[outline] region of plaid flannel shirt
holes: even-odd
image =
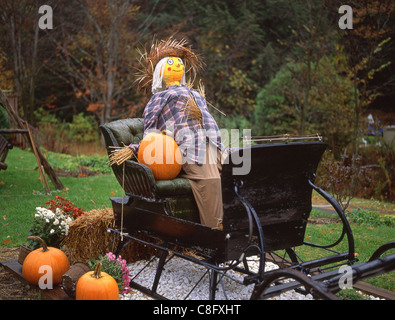
[[[144,118],[144,136],[151,131],[157,131],[168,130],[172,132],[175,140],[186,160],[196,164],[202,164],[205,158],[206,140],[222,151],[224,148],[222,143],[219,129],[215,120],[208,110],[205,98],[200,95],[197,91],[189,89],[184,85],[173,85],[166,90],[154,94],[146,106],[143,114]],[[186,103],[191,93],[202,114],[202,125],[198,120],[191,117],[185,109]],[[131,144],[131,148],[137,155],[139,144]]]

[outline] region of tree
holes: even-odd
[[[36,103],[36,94],[37,80],[47,55],[43,43],[46,39],[42,32],[39,32],[39,27],[38,23],[39,17],[39,1],[20,0],[22,1],[0,0],[1,44],[2,55],[5,56],[10,64],[8,68],[13,71],[14,86],[23,115],[30,123],[34,123],[34,111]],[[47,1],[51,5],[54,1]]]
[[[216,1],[200,7],[200,12],[199,29],[197,40],[206,63],[206,72],[204,76],[204,81],[207,88],[208,98],[211,101],[227,114],[235,112],[248,118],[253,110],[257,91],[263,75],[260,67],[264,42],[265,31],[261,26],[263,4],[255,1],[234,1],[230,4],[226,1]]]
[[[313,83],[313,79],[316,75],[322,58],[332,50],[334,42],[331,35],[334,22],[329,20],[322,2],[312,0],[294,1],[287,0],[295,23],[290,29],[292,35],[286,40],[286,44],[294,46],[291,51],[288,60],[297,63],[301,63],[306,67],[301,69],[304,71],[298,75],[302,77],[298,83],[300,84],[300,91],[304,93],[301,98],[294,100],[295,108],[297,108],[299,121],[299,131],[302,136],[306,131],[306,125],[309,114],[315,107],[311,102],[310,96]]]
[[[262,27],[262,17],[265,13],[264,2],[234,0],[230,1],[220,0],[216,1],[202,0],[180,1],[173,0],[161,1],[155,0],[151,1],[141,1],[141,16],[140,20],[144,31],[143,39],[150,41],[154,34],[159,40],[174,34],[178,37],[183,37],[188,39],[194,49],[198,51],[205,63],[204,71],[201,76],[206,89],[207,100],[227,114],[235,112],[245,117],[249,117],[254,107],[256,94],[260,86],[257,84],[268,75],[261,70],[264,59],[263,53],[265,28]]]
[[[311,85],[309,89],[309,99],[311,108],[305,110],[306,122],[306,134],[314,134],[319,133],[331,146],[333,152],[337,157],[344,146],[350,142],[351,126],[353,99],[352,82],[342,71],[346,68],[344,55],[336,54],[322,58],[318,66],[311,64],[315,71],[311,79]],[[290,62],[282,67],[273,78],[259,93],[257,97],[257,105],[255,111],[255,133],[263,135],[296,134],[300,133],[299,110],[294,106],[305,98],[305,93],[302,89],[305,85],[307,66],[301,63]]]
[[[285,133],[292,134],[297,133],[297,128],[296,117],[293,112],[292,99],[293,94],[289,95],[289,89],[293,87],[292,75],[290,70],[297,66],[293,66],[286,65],[285,67],[281,68],[268,84],[265,85],[262,90],[258,93],[256,101],[256,107],[254,113],[254,122],[255,124],[254,131],[256,135],[265,135],[267,136],[285,134]]]
[[[131,86],[130,71],[130,56],[133,56],[135,34],[128,29],[128,25],[139,8],[131,4],[131,0],[104,0],[96,1],[90,0],[82,1],[77,1],[78,9],[82,19],[80,24],[70,25],[66,15],[61,15],[63,20],[60,25],[61,31],[59,38],[52,38],[58,52],[57,56],[65,68],[65,74],[52,70],[72,87],[77,98],[84,100],[87,105],[87,110],[95,115],[99,123],[105,123],[119,116],[119,108],[125,107],[130,109],[131,103],[126,97]],[[118,107],[118,112],[114,110]]]
[[[353,1],[347,2],[353,10],[353,29],[338,30],[341,37],[339,43],[342,45],[343,51],[347,56],[349,67],[347,71],[353,84],[354,96],[353,135],[352,154],[356,155],[358,151],[357,143],[360,132],[360,124],[362,114],[374,101],[378,97],[386,90],[393,91],[394,80],[390,71],[384,77],[384,72],[390,68],[394,69],[394,43],[391,38],[394,34],[394,30],[393,26],[395,9],[395,3],[389,0],[381,1],[364,0],[362,1]],[[333,12],[335,8],[340,5],[340,1],[329,2],[328,7]],[[381,80],[376,81],[377,76],[381,76]]]

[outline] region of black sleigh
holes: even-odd
[[[218,290],[226,290],[222,282],[231,270],[243,275],[242,285],[254,285],[250,299],[265,299],[293,289],[320,299],[337,299],[335,294],[340,290],[341,278],[338,268],[343,265],[350,266],[354,282],[394,270],[395,266],[395,254],[387,255],[388,250],[395,247],[395,241],[388,243],[377,249],[368,262],[356,263],[353,233],[341,207],[331,195],[314,184],[317,168],[327,145],[318,139],[308,140],[288,140],[248,146],[230,153],[224,164],[221,177],[224,213],[222,229],[213,229],[201,224],[188,179],[178,178],[167,181],[156,181],[150,169],[143,164],[130,160],[121,165],[112,165],[113,172],[125,192],[125,196],[111,198],[116,227],[107,230],[117,235],[117,252],[133,241],[155,248],[158,252],[148,264],[157,259],[156,275],[152,285],[146,287],[133,278],[130,286],[156,299],[167,299],[157,289],[166,265],[172,257],[178,257],[204,267],[209,278],[208,299],[215,299]],[[329,244],[317,244],[306,241],[306,228],[312,207],[312,195],[313,189],[333,207],[343,228],[341,233]],[[136,118],[113,121],[100,127],[106,143],[108,154],[112,151],[112,146],[120,146],[138,142],[143,137],[143,119]],[[323,252],[317,259],[302,260],[295,250],[303,245]],[[277,269],[269,271],[265,270],[266,261],[279,265]],[[334,249],[341,243],[345,243],[346,250],[338,252]],[[259,268],[251,268],[249,263],[253,259]],[[247,174],[241,174],[244,165],[250,169]]]

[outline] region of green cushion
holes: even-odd
[[[185,220],[192,221],[200,224],[199,212],[195,201],[193,195],[189,196],[177,197],[170,198],[166,198],[166,209],[169,215]]]
[[[111,122],[106,124],[106,127],[110,129],[115,139],[118,143],[118,146],[120,146],[139,143],[143,137],[144,123],[143,119],[139,118],[129,118],[127,119],[123,119]]]
[[[173,217],[198,223],[200,223],[199,212],[195,201],[193,195],[189,196],[177,197],[166,198],[164,202],[151,202],[140,199],[133,199],[130,205],[134,208],[145,210],[153,212],[160,214],[167,214]],[[120,206],[117,210],[120,211]],[[129,201],[128,204],[129,207]]]
[[[191,186],[188,179],[184,178],[176,178],[172,180],[160,180],[156,181],[157,196],[161,198],[166,198],[166,209],[170,215],[178,218],[195,222],[200,223],[199,213],[192,191]]]
[[[156,191],[157,195],[161,198],[176,196],[187,195],[192,195],[192,191],[190,183],[188,179],[184,178],[176,178],[172,180],[157,180],[156,183]]]

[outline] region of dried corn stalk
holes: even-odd
[[[190,94],[188,99],[187,99],[183,108],[182,109],[185,113],[188,120],[188,118],[195,119],[201,124],[203,124],[202,114],[200,109],[196,103],[196,102],[192,94]]]
[[[120,165],[127,160],[131,159],[134,155],[135,158],[136,156],[129,146],[118,147],[116,146],[112,146],[113,150],[110,155],[109,158],[110,165],[111,165],[115,164]]]
[[[200,108],[197,105],[192,93],[190,92],[189,98],[185,101],[185,105],[183,109],[182,109],[186,114],[188,119],[189,118],[195,119],[201,124],[203,124],[202,116]],[[205,98],[205,90],[204,86],[200,80],[198,87],[197,85],[196,91],[204,98]],[[223,115],[226,116],[226,114],[221,111],[206,100],[206,103],[212,107]],[[187,86],[190,91],[192,88],[193,82],[189,82],[185,84]]]

